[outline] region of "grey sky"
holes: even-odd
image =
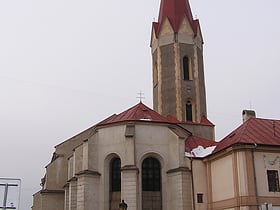
[[[27,0],[1,0],[0,5],[0,93],[1,100],[0,119],[0,139],[1,143],[0,164],[0,177],[22,178],[21,210],[26,210],[31,206],[32,194],[39,190],[40,179],[44,174],[44,167],[50,161],[54,146],[112,114],[120,112],[138,103],[137,94],[140,90],[145,94],[144,103],[152,107],[151,57],[149,45],[152,21],[157,19],[160,0],[146,1],[125,0],[121,1]],[[280,0],[237,0],[233,1],[217,0],[190,0],[193,14],[200,19],[204,40],[204,58],[208,111],[208,117],[216,126],[217,140],[222,138],[241,123],[241,110],[251,108],[256,110],[258,117],[278,119],[280,115],[279,82],[280,34],[279,19]]]

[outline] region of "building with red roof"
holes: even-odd
[[[279,173],[280,165],[280,120],[264,119],[256,118],[255,115],[247,117],[246,114],[253,111],[243,111],[243,119],[245,117],[243,124],[233,131],[219,142],[211,154],[204,158],[207,170],[207,180],[209,192],[208,197],[208,203],[209,209],[224,209],[231,206],[235,208],[260,209],[280,209],[280,203]]]
[[[153,81],[153,110],[141,102],[118,114],[114,114],[67,140],[55,146],[55,150],[50,162],[46,167],[46,172],[41,181],[41,190],[34,194],[32,210],[114,210],[126,208],[130,210],[165,210],[169,209],[184,210],[242,210],[280,210],[280,188],[279,183],[280,161],[280,120],[259,119],[251,109],[243,111],[244,123],[220,141],[215,141],[214,124],[207,118],[207,114],[203,58],[203,41],[199,21],[193,18],[190,5],[188,0],[161,0],[158,21],[152,24],[151,45]]]

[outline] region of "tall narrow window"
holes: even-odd
[[[278,171],[276,170],[267,170],[267,174],[268,184],[269,192],[280,192],[279,184],[279,180]]]
[[[190,101],[188,101],[186,105],[186,121],[192,121],[193,120],[192,113],[192,105]]]
[[[143,161],[142,166],[142,210],[151,210],[149,209],[158,210],[162,210],[161,188],[161,168],[160,163],[157,159],[152,157],[148,157]]]
[[[110,163],[110,182],[109,186],[110,191],[109,196],[109,209],[112,210],[119,210],[119,205],[121,198],[121,169],[120,171],[121,166],[121,162],[120,158],[116,157],[117,158],[113,158]]]
[[[197,203],[203,203],[203,194],[201,193],[197,193]]]
[[[190,80],[190,73],[189,62],[189,58],[186,56],[184,56],[183,59],[183,66],[184,80]]]
[[[160,177],[160,164],[158,160],[150,157],[151,158],[147,158],[143,161],[142,168],[142,190],[145,191],[160,191],[160,184],[161,186]]]
[[[121,162],[119,158],[114,158],[111,162],[111,191],[114,192],[121,191],[121,174],[120,172]]]
[[[155,87],[158,83],[158,73],[157,62],[155,62],[153,66],[153,86]]]

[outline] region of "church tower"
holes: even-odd
[[[190,121],[195,123],[199,123],[202,117],[207,117],[203,58],[203,41],[198,19],[194,20],[188,0],[161,0],[158,22],[153,22],[151,40],[152,61],[153,69],[153,109],[164,116],[170,115],[175,117],[181,121]]]

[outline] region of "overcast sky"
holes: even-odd
[[[152,20],[157,20],[160,0],[139,1],[133,0],[112,1],[68,0],[0,0],[0,95],[1,99],[0,120],[0,139],[1,143],[0,162],[0,177],[18,178],[22,179],[21,194],[21,210],[30,209],[33,193],[40,189],[39,183],[51,158],[54,146],[114,113],[119,113],[139,102],[137,95],[141,90],[146,98],[142,101],[152,108],[152,80],[151,56],[149,46]],[[280,35],[279,19],[280,0],[190,0],[194,16],[200,19],[204,40],[204,59],[208,112],[208,117],[216,126],[217,141],[241,124],[241,113],[243,109],[254,109],[258,117],[280,119],[279,81]]]

